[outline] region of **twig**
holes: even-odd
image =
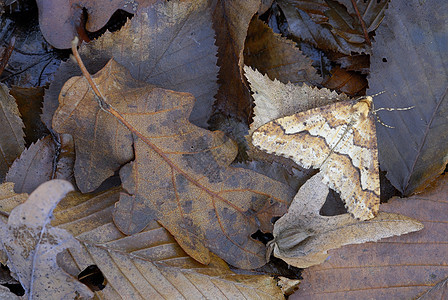
[[[14,49],[15,41],[15,37],[12,37],[8,45],[5,49],[2,56],[0,63],[0,75],[2,74],[7,64],[12,53]]]
[[[366,43],[370,46],[371,46],[371,42],[369,38],[366,26],[364,21],[360,14],[356,3],[355,0],[351,0],[352,4],[353,7],[361,24],[361,25]]]

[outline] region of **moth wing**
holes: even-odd
[[[310,110],[276,120],[262,126],[255,131],[252,138],[254,145],[268,152],[292,158],[297,163],[306,168],[312,167],[319,168],[323,174],[324,182],[331,188],[337,191],[346,205],[348,211],[361,220],[373,218],[379,207],[379,175],[377,145],[375,123],[371,115],[364,120],[356,120],[360,116],[354,113],[352,108],[356,101],[346,101]]]

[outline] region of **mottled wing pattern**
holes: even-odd
[[[378,159],[375,123],[372,115],[369,111],[372,98],[362,101],[345,101],[295,114],[275,120],[262,126],[255,131],[252,137],[254,145],[268,152],[292,158],[298,164],[306,168],[319,168],[323,174],[324,182],[331,188],[337,191],[346,204],[348,211],[361,220],[366,220],[374,217],[379,207],[379,197],[380,193]]]

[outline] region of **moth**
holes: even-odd
[[[298,113],[290,116],[280,118],[263,125],[253,132],[252,139],[253,144],[264,151],[291,158],[298,164],[305,168],[319,168],[323,176],[323,182],[328,186],[339,193],[349,212],[357,219],[366,220],[373,218],[378,211],[380,202],[380,188],[378,156],[375,122],[376,110],[373,109],[373,96],[368,96],[355,100],[344,101]]]

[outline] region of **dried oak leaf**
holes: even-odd
[[[269,76],[272,80],[276,79],[285,83],[290,82],[294,84],[305,82],[318,84],[323,79],[317,74],[316,70],[312,65],[312,60],[305,56],[298,48],[295,43],[283,37],[279,34],[274,33],[272,29],[265,23],[255,16],[250,22],[245,43],[244,54],[244,64],[256,69],[260,72]]]
[[[43,184],[32,193],[26,202],[14,208],[9,216],[7,224],[0,222],[1,229],[0,234],[1,242],[8,256],[8,267],[18,278],[28,297],[51,299],[72,299],[78,296],[89,298],[93,296],[92,292],[86,287],[59,267],[56,260],[56,255],[69,247],[75,251],[80,249],[80,244],[66,230],[54,228],[49,225],[52,212],[54,208],[64,195],[73,189],[70,183],[60,180],[55,180]]]
[[[0,161],[0,182],[3,182],[6,174],[13,161],[20,155],[25,148],[25,144],[23,128],[24,126],[14,98],[9,94],[9,90],[4,84],[0,83]]]
[[[248,125],[251,112],[251,100],[249,91],[244,82],[242,71],[244,63],[243,53],[245,40],[250,21],[260,6],[260,0],[249,0],[245,1],[235,0],[216,0],[213,15],[213,27],[216,32],[216,43],[218,47],[218,66],[220,67],[218,78],[219,88],[216,96],[215,111],[227,116],[231,116]]]
[[[445,174],[435,185],[421,194],[409,198],[401,199],[395,198],[381,205],[381,211],[392,213],[404,214],[417,220],[423,224],[424,228],[420,231],[397,237],[388,238],[379,242],[345,246],[339,249],[329,251],[330,258],[321,265],[310,267],[302,273],[303,279],[298,292],[289,299],[326,299],[330,298],[343,299],[412,299],[420,295],[448,276],[448,178]]]
[[[353,52],[356,53],[370,53],[370,47],[366,41],[364,32],[359,17],[355,14],[351,1],[343,1],[346,3],[340,3],[337,1],[317,1],[279,0],[278,3],[285,15],[289,26],[289,31],[295,38],[309,43],[321,49],[339,52],[349,55]],[[383,17],[385,8],[388,1],[359,1],[355,1],[359,4],[358,9],[364,21],[366,32],[369,33],[377,28]]]
[[[329,189],[323,182],[322,174],[318,173],[305,183],[300,189],[289,208],[288,213],[283,216],[275,223],[273,234],[275,239],[268,243],[268,255],[272,251],[275,256],[298,268],[305,268],[322,263],[329,257],[328,250],[337,248],[349,244],[358,244],[420,230],[424,227],[420,222],[401,215],[381,212],[373,220],[361,221],[354,219],[349,213],[333,216],[321,216],[319,212],[327,197]]]
[[[150,5],[157,0],[141,0],[137,1],[133,0],[110,0],[106,5],[104,2],[95,0],[72,0],[68,1],[54,0],[36,0],[39,11],[39,22],[42,33],[49,44],[56,48],[63,49],[71,47],[71,42],[75,36],[78,36],[80,27],[84,26],[82,19],[86,17],[85,30],[92,32],[97,31],[103,27],[111,17],[116,10],[121,9],[130,13],[136,13],[139,4]],[[83,17],[83,9],[88,15]]]
[[[215,41],[215,33],[212,28],[212,18],[210,8],[207,0],[194,0],[181,1],[175,0],[167,2],[162,2],[140,9],[126,25],[117,32],[107,32],[99,38],[81,47],[80,52],[90,73],[97,73],[113,57],[117,62],[128,68],[135,79],[176,91],[193,93],[197,100],[190,118],[193,123],[205,128],[209,119],[218,85],[216,81],[218,72]],[[55,75],[56,83],[52,83],[48,93],[45,97],[43,109],[47,126],[51,123],[51,117],[56,109],[58,103],[57,98],[63,84],[71,77],[80,74],[78,66],[72,62],[62,63],[60,71]]]
[[[407,195],[423,190],[427,185],[443,172],[448,161],[448,140],[445,135],[448,130],[448,79],[448,51],[446,51],[446,37],[448,33],[445,13],[448,9],[448,2],[435,0],[422,2],[416,1],[391,2],[383,23],[377,31],[371,59],[371,73],[369,81],[370,91],[375,92],[386,90],[385,94],[375,98],[375,107],[415,107],[408,111],[382,112],[380,117],[384,123],[396,127],[392,129],[377,125],[379,157],[382,169],[387,172],[387,177],[398,190]]]
[[[271,229],[270,218],[283,214],[293,192],[282,184],[252,171],[229,167],[237,153],[236,145],[221,132],[212,132],[198,127],[187,121],[194,102],[191,94],[165,90],[134,80],[126,69],[112,60],[101,71],[94,75],[94,79],[109,105],[119,112],[128,124],[129,129],[114,117],[100,109],[84,77],[74,77],[68,81],[61,92],[60,105],[53,120],[53,128],[59,132],[70,133],[74,136],[76,149],[75,178],[82,192],[93,190],[123,164],[136,157],[134,161],[120,169],[120,176],[127,193],[122,194],[114,212],[114,220],[121,231],[127,234],[137,234],[154,218],[170,231],[185,250],[196,259],[205,263],[209,260],[208,248],[234,266],[245,268],[259,267],[265,263],[263,244],[251,239],[250,235],[259,230],[267,231]]]
[[[31,193],[41,184],[52,179],[63,179],[69,181],[73,181],[74,150],[73,139],[68,135],[61,135],[59,145],[56,144],[50,135],[36,142],[22,152],[21,156],[14,161],[7,174],[5,180],[15,184],[14,189],[17,193]]]
[[[152,221],[142,232],[131,236],[127,236],[120,232],[113,223],[112,214],[115,202],[119,200],[121,189],[116,188],[95,194],[69,193],[56,207],[51,225],[69,232],[75,236],[82,246],[82,251],[73,251],[69,249],[58,259],[63,269],[73,276],[77,276],[85,268],[92,265],[97,266],[106,279],[106,285],[104,289],[94,292],[99,299],[155,299],[160,298],[177,299],[220,298],[234,299],[245,298],[270,299],[283,299],[283,295],[277,286],[275,279],[269,276],[256,276],[238,275],[230,271],[226,263],[217,257],[212,255],[210,264],[206,266],[197,262],[187,255],[168,232],[156,222]],[[6,213],[12,208],[10,204],[4,205],[5,200],[0,193],[0,207],[7,207]]]

